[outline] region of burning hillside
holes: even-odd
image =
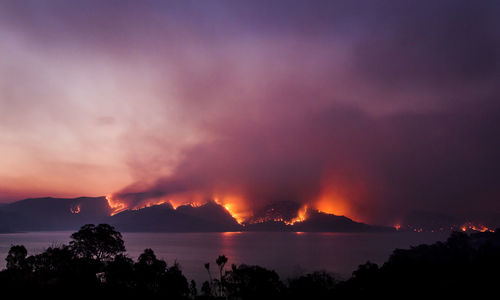
[[[280,201],[272,203],[254,211],[250,210],[241,197],[220,196],[211,198],[204,198],[194,193],[191,198],[186,194],[178,194],[170,197],[158,197],[151,199],[142,199],[136,195],[129,195],[127,199],[140,199],[140,201],[126,203],[112,194],[106,197],[65,199],[51,198],[28,199],[5,205],[0,208],[0,227],[4,231],[72,230],[86,223],[109,223],[124,231],[208,232],[237,231],[268,231],[331,232],[400,231],[432,232],[441,231],[492,231],[491,227],[482,223],[456,220],[428,214],[419,214],[414,217],[414,221],[420,219],[420,223],[401,223],[393,228],[372,226],[354,221],[347,217],[320,211],[312,205],[288,201]]]

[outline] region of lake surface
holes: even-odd
[[[326,270],[344,278],[348,277],[357,266],[369,260],[379,264],[385,262],[395,248],[406,248],[410,246],[444,240],[448,237],[449,233],[419,233],[407,232],[385,233],[303,233],[281,232],[233,232],[229,233],[123,233],[128,255],[135,260],[145,248],[152,248],[158,257],[166,260],[169,265],[177,261],[189,280],[194,279],[199,283],[209,278],[203,265],[210,261],[214,275],[216,270],[215,258],[222,253],[229,258],[228,267],[233,263],[255,264],[275,270],[283,278],[317,270]],[[69,242],[71,233],[72,232],[40,232],[5,234],[0,234],[0,268],[5,268],[5,258],[11,245],[24,244],[30,254],[40,253],[48,247]]]

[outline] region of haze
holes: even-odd
[[[165,196],[183,200],[214,198],[223,199],[251,212],[275,201],[292,201],[330,208],[329,213],[342,214],[364,222],[391,224],[410,211],[428,211],[468,217],[500,214],[500,161],[497,154],[500,147],[500,4],[494,1],[318,1],[314,3],[289,1],[261,1],[245,3],[237,1],[32,1],[1,1],[0,10],[0,201],[7,202],[37,196],[97,196],[113,194],[136,202]]]

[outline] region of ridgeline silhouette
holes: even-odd
[[[21,297],[33,296],[102,297],[124,298],[139,297],[145,299],[167,298],[172,299],[344,299],[381,297],[385,298],[446,297],[478,296],[482,294],[496,293],[496,286],[500,279],[500,231],[468,234],[456,231],[444,242],[413,247],[407,250],[396,249],[382,266],[369,262],[359,266],[349,279],[341,281],[327,272],[321,271],[282,281],[276,272],[259,266],[233,265],[228,269],[224,268],[230,259],[221,254],[215,261],[218,274],[214,277],[209,263],[205,264],[209,279],[203,283],[199,291],[194,281],[188,281],[178,264],[168,265],[164,260],[158,259],[152,249],[145,249],[136,262],[126,256],[122,235],[111,226],[106,224],[95,225],[87,224],[71,236],[70,244],[48,248],[43,253],[28,256],[26,248],[21,245],[13,245],[6,258],[6,269],[0,271],[0,292]]]

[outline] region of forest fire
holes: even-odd
[[[342,192],[337,189],[339,188],[326,187],[319,197],[312,203],[313,207],[318,211],[322,213],[331,214],[339,216],[348,216],[349,218],[358,220],[361,219],[357,216],[353,216],[353,211],[350,205],[349,199],[351,199],[344,195],[348,192]]]
[[[200,200],[203,198],[198,195],[193,194],[187,195],[177,195],[173,196],[169,199],[164,198],[154,199],[149,199],[146,201],[141,201],[132,206],[125,202],[118,199],[111,194],[105,196],[111,211],[110,215],[113,216],[127,210],[138,210],[154,206],[166,204],[170,204],[173,209],[177,209],[180,206],[188,205],[194,207],[199,207],[211,200]],[[244,206],[242,199],[235,197],[213,197],[213,201],[217,204],[225,208],[229,213],[239,224],[243,224],[251,215]]]
[[[493,232],[495,231],[489,228],[484,225],[480,224],[475,224],[471,222],[467,222],[461,226],[460,229],[464,232],[470,231],[487,232]]]
[[[134,210],[139,210],[141,209],[150,207],[160,205],[167,203],[168,202],[164,200],[160,200],[158,201],[151,201],[139,206],[135,206],[131,209]]]
[[[285,221],[284,223],[287,225],[293,225],[298,222],[302,222],[306,220],[307,218],[307,214],[309,206],[307,205],[302,206],[297,213],[297,217],[296,217],[290,221]]]
[[[243,225],[246,220],[252,215],[248,213],[248,210],[244,209],[243,205],[239,204],[243,202],[241,198],[231,197],[223,197],[225,198],[218,197],[214,197],[213,199],[215,203],[219,205],[224,207],[238,223]]]
[[[112,216],[124,211],[128,209],[128,207],[125,203],[118,200],[115,200],[111,194],[107,194],[109,195],[106,195],[106,199],[110,208],[111,208],[111,212],[110,215]]]
[[[80,204],[76,204],[78,205],[73,206],[70,208],[70,212],[73,214],[79,214],[81,210]]]
[[[260,214],[249,219],[248,222],[250,224],[255,224],[269,222],[281,222],[287,225],[294,225],[295,223],[302,222],[306,220],[308,216],[309,205],[306,204],[302,206],[297,210],[290,213],[289,211],[289,207],[285,207],[278,205],[275,207],[271,207],[266,210],[260,212]]]

